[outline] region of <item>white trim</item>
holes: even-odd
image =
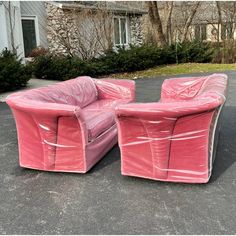
[[[207,40],[207,28],[208,24],[206,23],[202,23],[204,24],[194,25],[194,39],[195,39],[202,41],[206,41]],[[197,39],[196,31],[196,27],[199,27],[199,39]],[[203,28],[204,26],[205,28],[204,30],[206,31],[205,34],[205,39],[202,38],[203,34]]]
[[[120,44],[116,44],[115,41],[115,27],[112,28],[114,28],[113,32],[114,38],[114,46],[128,46],[129,44],[129,35],[128,26],[129,18],[126,16],[114,16],[113,19],[113,26],[114,24],[114,19],[118,19],[119,25],[119,30]],[[126,20],[125,22],[126,38],[126,43],[124,44],[121,43],[121,19],[125,19]]]
[[[20,19],[25,20],[34,20],[35,29],[36,39],[36,45],[39,46],[40,46],[40,41],[39,32],[39,28],[38,17],[35,15],[25,15],[20,17],[22,18]]]
[[[3,2],[0,6],[1,11],[0,14],[0,23],[2,27],[1,28],[0,32],[1,36],[0,35],[1,40],[0,45],[1,43],[0,48],[4,46],[8,48],[8,50],[13,50],[12,46],[14,46],[16,50],[16,53],[19,58],[24,58],[23,39],[22,34],[21,17],[20,6],[20,2],[18,1],[9,1],[7,2]],[[12,9],[11,14],[7,10],[8,6]],[[10,23],[10,19],[12,22],[12,28],[11,30]],[[11,37],[11,32],[13,35],[13,37]],[[6,3],[7,5],[4,4]]]
[[[55,6],[59,8],[62,8],[63,6],[63,4],[58,2],[50,1],[52,0],[48,0],[44,2],[50,3],[50,4]],[[26,0],[26,1],[27,1],[28,0]],[[36,1],[37,1],[38,0],[36,0]]]
[[[40,46],[40,42],[39,29],[38,17],[35,15],[24,15],[22,16],[21,17],[21,21],[24,20],[32,20],[34,21],[35,31],[36,41],[36,45],[37,47]],[[23,41],[24,43],[24,40]]]
[[[1,51],[5,48],[9,48],[8,36],[7,27],[6,16],[5,11],[5,7],[2,3],[0,6],[0,22],[1,26],[0,43],[0,51]]]

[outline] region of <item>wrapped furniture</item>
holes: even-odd
[[[132,103],[125,105],[120,105],[116,108],[116,112],[118,127],[118,141],[121,152],[121,170],[123,175],[134,176],[158,180],[167,181],[193,183],[207,183],[211,174],[218,134],[219,129],[218,120],[222,107],[226,99],[227,76],[224,74],[213,74],[213,75],[202,77],[191,77],[165,80],[162,86],[160,102],[154,103]]]
[[[18,136],[19,152],[19,158],[21,167],[51,171],[79,172],[84,173],[87,171],[107,153],[117,142],[117,127],[115,121],[115,113],[114,108],[119,104],[128,103],[135,100],[135,85],[133,81],[125,80],[98,80],[87,77],[78,77],[78,78],[49,86],[16,93],[9,96],[6,101],[11,108],[15,118]]]

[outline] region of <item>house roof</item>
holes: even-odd
[[[91,1],[70,1],[72,2],[66,1],[57,1],[58,6],[63,9],[76,9],[74,8],[83,9],[92,9],[90,10],[104,9],[108,10],[108,11],[120,14],[133,14],[140,15],[147,14],[147,10],[146,9],[142,9],[125,4],[119,3],[115,2],[117,1],[112,2],[106,1],[107,2]]]

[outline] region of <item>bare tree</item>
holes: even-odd
[[[68,11],[62,13],[63,21],[59,20],[59,24],[52,23],[52,21],[49,21],[48,30],[53,36],[52,41],[56,41],[63,49],[64,47],[65,54],[72,56],[78,55],[83,59],[89,59],[103,53],[107,50],[112,48],[112,33],[113,31],[112,16],[110,12],[103,8],[102,9],[98,9],[94,10],[88,9],[75,9]]]
[[[10,26],[10,34],[11,42],[12,52],[15,54],[17,54],[17,50],[19,46],[20,45],[15,45],[15,39],[14,35],[15,27],[15,18],[16,10],[14,6],[13,7],[11,1],[7,1],[9,2],[3,2],[3,4],[7,12]]]
[[[112,48],[113,45],[112,40],[113,25],[112,24],[112,14],[107,11],[103,9],[99,9],[94,12],[90,10],[84,10],[78,15],[74,15],[74,19],[76,30],[77,39],[79,44],[80,53],[86,57],[86,58],[90,58],[96,56],[96,54],[100,54],[107,50]]]
[[[217,62],[226,63],[235,63],[236,59],[236,44],[234,34],[236,27],[235,23],[236,21],[236,2],[222,2],[216,1],[216,7],[218,15],[218,24],[217,47],[218,51],[217,58]]]
[[[199,1],[195,3],[194,4],[192,8],[191,7],[190,13],[187,18],[186,22],[185,22],[182,35],[181,40],[181,42],[184,42],[186,40],[189,29],[189,28],[191,25],[195,15],[200,4],[200,1]]]
[[[172,15],[174,4],[174,3],[172,0],[171,2],[167,2],[167,5],[169,9],[168,10],[167,16],[166,31],[166,40],[170,45],[172,42],[172,23],[171,21]]]
[[[216,1],[217,10],[218,14],[218,24],[217,35],[217,39],[219,45],[220,37],[220,27],[222,24],[222,20],[221,7],[219,1]]]
[[[149,1],[147,2],[149,18],[152,25],[153,29],[157,31],[157,39],[159,44],[162,45],[166,44],[166,39],[163,30],[162,22],[160,16],[158,6],[156,1]]]
[[[149,17],[153,29],[157,34],[157,43],[160,45],[171,44],[174,37],[173,32],[179,31],[177,35],[181,35],[180,42],[184,42],[189,34],[189,30],[192,24],[194,18],[200,5],[200,1],[194,2],[188,3],[190,2],[182,2],[174,4],[174,2],[166,2],[158,3],[154,1],[147,2]],[[175,24],[173,26],[172,18],[174,17]],[[176,14],[173,17],[173,11]],[[181,14],[177,14],[177,12],[180,13]]]
[[[159,3],[156,1],[148,1],[150,2],[146,2],[148,9],[149,22],[151,23],[151,28],[148,33],[152,35],[151,39],[159,45],[171,44],[172,40],[172,14],[174,6],[174,1]]]

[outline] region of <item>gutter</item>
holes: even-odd
[[[99,9],[102,10],[106,10],[110,12],[117,13],[128,14],[132,14],[141,15],[146,14],[149,12],[140,10],[132,9],[118,9],[106,7],[87,6],[86,5],[78,4],[76,4],[60,3],[56,3],[55,5],[62,9],[69,9],[67,10],[76,9],[88,9],[95,10],[95,11]]]

